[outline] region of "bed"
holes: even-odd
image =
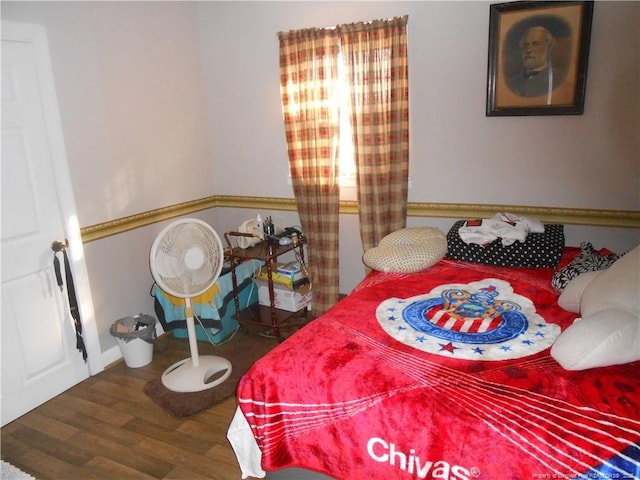
[[[325,314],[308,324],[255,364],[240,381],[237,393],[239,406],[228,433],[242,469],[243,478],[296,467],[338,479],[431,479],[640,478],[640,361],[576,370],[566,370],[549,353],[556,338],[573,324],[579,314],[561,308],[552,281],[580,255],[580,247],[562,247],[554,268],[534,268],[490,265],[446,258],[416,273],[371,272],[355,290]]]

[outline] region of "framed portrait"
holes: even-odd
[[[583,113],[593,10],[593,1],[519,1],[490,5],[489,47],[486,116],[559,115],[578,115]]]

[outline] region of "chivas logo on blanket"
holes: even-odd
[[[518,326],[524,328],[526,324],[526,319],[519,311],[520,307],[516,302],[496,300],[498,293],[494,285],[480,289],[475,293],[459,289],[449,289],[442,292],[439,299],[435,299],[434,306],[426,312],[429,321],[440,326],[444,326],[451,324],[451,331],[483,332],[490,331],[500,328],[507,323],[502,321],[502,315],[512,311],[512,318],[519,318]],[[450,332],[446,329],[441,332]],[[517,333],[510,332],[511,336]],[[444,335],[446,339],[450,335]],[[439,331],[433,333],[437,335]]]
[[[515,293],[508,282],[497,279],[487,279],[465,285],[461,284],[439,286],[427,294],[407,299],[392,298],[381,303],[377,310],[377,318],[383,329],[397,340],[426,352],[466,359],[499,360],[522,357],[536,353],[550,346],[561,331],[558,325],[547,323],[536,311],[534,304],[527,298]]]

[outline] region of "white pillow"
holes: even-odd
[[[581,370],[603,366],[629,363],[640,359],[640,322],[633,314],[621,310],[612,309],[601,311],[589,317],[577,321],[567,329],[557,338],[552,347],[551,354],[562,367],[568,370]]]
[[[387,235],[379,242],[378,246],[367,250],[363,256],[363,261],[368,267],[382,272],[405,273],[415,273],[433,265],[443,258],[447,251],[447,244],[446,235],[438,229],[433,227],[413,227],[398,230]]]
[[[442,244],[441,240],[446,241],[446,235],[440,229],[433,227],[406,227],[390,233],[381,239],[378,246],[406,246],[425,245],[432,244],[440,246]]]
[[[622,364],[640,360],[640,245],[620,258],[606,270],[601,271],[588,283],[581,297],[580,308],[582,319],[574,323],[559,336],[552,347],[551,354],[566,370],[580,370],[602,366]]]
[[[640,318],[640,245],[625,254],[606,270],[602,271],[586,288],[582,296],[581,313],[583,318],[604,309],[615,308],[628,311]]]
[[[579,314],[580,310],[582,296],[587,286],[594,278],[600,274],[600,271],[584,272],[571,280],[562,291],[558,299],[558,303],[560,307],[567,311]]]

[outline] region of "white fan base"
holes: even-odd
[[[177,392],[197,392],[212,388],[222,383],[230,376],[232,369],[232,365],[227,359],[216,356],[200,356],[198,359],[198,365],[194,366],[192,358],[187,358],[176,363],[166,369],[161,378],[163,385],[168,389]],[[227,370],[221,377],[209,382],[206,381],[217,373]]]

